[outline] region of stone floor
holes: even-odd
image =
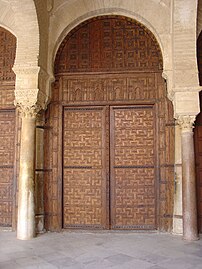
[[[67,231],[60,233],[49,233],[43,234],[32,240],[28,241],[16,240],[16,234],[12,232],[6,232],[0,231],[0,268],[3,269],[13,268],[11,269],[26,268],[43,268],[52,269],[57,268],[80,269],[105,269],[109,268],[118,269],[196,269],[202,269],[202,239],[194,242],[185,242],[179,237],[168,234],[154,233],[120,232],[121,231],[107,232],[87,232]]]

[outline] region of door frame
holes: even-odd
[[[157,181],[157,229],[165,231],[172,231],[173,215],[174,171],[174,133],[175,127],[173,115],[173,109],[172,102],[167,99],[165,87],[161,73],[137,73],[121,74],[117,73],[113,74],[89,74],[79,74],[59,75],[55,82],[52,99],[46,112],[45,135],[48,147],[45,146],[45,173],[45,226],[47,230],[58,231],[62,230],[62,192],[63,188],[62,181],[62,143],[63,107],[75,107],[79,106],[83,107],[100,105],[105,106],[109,105],[113,106],[142,105],[154,105],[156,109],[156,143],[158,152],[157,157],[157,170],[156,175]],[[144,81],[145,87],[149,87],[150,93],[153,87],[153,98],[141,100],[135,98],[135,94],[129,97],[134,99],[119,100],[113,99],[111,101],[107,100],[96,101],[87,101],[82,99],[76,100],[71,97],[73,87],[67,92],[69,80],[74,82],[87,81],[92,77],[94,82],[97,76],[100,82],[105,81],[105,76],[108,82],[112,78],[119,80],[134,79],[136,86],[136,81]],[[72,86],[76,87],[77,83]],[[131,89],[128,88],[127,92]]]

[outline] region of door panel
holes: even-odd
[[[13,188],[14,154],[14,149],[15,127],[15,110],[4,110],[6,111],[1,110],[0,113],[0,226],[6,227],[8,226],[12,226],[12,219],[13,197]]]
[[[63,185],[64,192],[63,195],[63,228],[71,227],[76,228],[82,227],[85,228],[108,228],[108,198],[106,194],[107,192],[107,180],[106,151],[108,151],[108,147],[106,141],[106,108],[100,107],[91,107],[89,108],[65,108],[64,112],[63,137]]]
[[[198,224],[199,232],[202,232],[202,126],[200,125],[196,125],[194,132],[195,146],[195,150],[196,166],[196,170],[197,188],[197,194],[198,212]]]
[[[111,227],[115,229],[154,229],[156,226],[156,213],[155,174],[155,144],[154,135],[155,129],[154,110],[152,106],[145,106],[143,107],[137,106],[129,107],[112,107],[110,111],[111,129],[110,139],[111,143],[111,150],[110,154],[111,158]]]

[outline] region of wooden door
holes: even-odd
[[[202,123],[201,125],[202,119],[201,114],[199,114],[199,115],[197,118],[196,125],[194,131],[195,152],[196,166],[196,170],[197,188],[197,197],[198,215],[198,226],[199,232],[202,232]]]
[[[111,212],[106,208],[102,207],[100,215],[111,215],[107,218],[103,217],[101,221],[95,221],[99,227],[110,227],[114,229],[119,227],[146,228],[157,228],[163,231],[171,231],[173,220],[174,170],[174,123],[172,102],[167,99],[166,85],[162,75],[163,60],[160,47],[154,35],[142,24],[130,18],[122,16],[107,15],[95,17],[83,22],[73,29],[63,40],[57,52],[54,65],[55,82],[53,86],[51,102],[46,112],[45,139],[45,224],[47,230],[58,231],[63,227],[82,226],[94,227],[90,220],[82,222],[81,218],[74,220],[67,216],[69,211],[73,215],[74,208],[70,210],[68,191],[70,177],[68,173],[72,175],[80,171],[79,179],[84,176],[84,171],[86,175],[93,169],[83,169],[76,167],[68,167],[69,157],[64,154],[63,169],[61,159],[62,144],[61,125],[63,119],[67,120],[66,109],[63,116],[63,106],[81,107],[85,112],[84,106],[117,106],[129,104],[155,104],[156,116],[153,109],[152,125],[156,123],[156,132],[150,136],[155,152],[153,158],[143,165],[141,161],[143,150],[140,151],[140,156],[134,155],[137,162],[131,162],[131,167],[126,168],[127,162],[118,164],[111,157],[111,173],[110,184],[111,188],[106,190],[111,196],[105,193],[102,188],[99,200],[108,205],[108,198],[110,198],[110,206]],[[143,215],[134,222],[125,219],[117,213],[120,206],[116,200],[121,200],[120,193],[116,192],[119,185],[117,173],[128,173],[128,180],[132,186],[138,185],[138,191],[125,190],[128,196],[130,191],[133,199],[136,195],[147,202],[140,203],[137,211]],[[151,196],[141,193],[142,189],[146,190],[146,187],[141,188],[141,180],[144,176],[148,191],[151,191]],[[106,124],[102,132],[107,134],[105,139],[109,139],[110,132],[107,131],[110,126],[106,117]],[[68,150],[65,139],[68,130],[64,126],[63,133],[64,149]],[[115,132],[111,126],[111,140],[119,134],[118,128]],[[125,198],[123,205],[130,203],[131,209],[136,202]],[[116,151],[120,144],[115,144],[111,141],[111,156],[114,148]],[[157,209],[154,205],[154,188],[157,193]],[[108,179],[108,171],[103,167],[103,173]],[[109,166],[108,155],[103,165]],[[135,219],[135,209],[131,213],[131,219]],[[102,154],[110,155],[108,150],[103,150]],[[110,146],[107,141],[102,140],[103,145]],[[82,193],[82,191],[70,186],[74,190]],[[159,183],[155,186],[154,177]],[[142,132],[141,128],[139,133],[134,132],[137,136]],[[131,110],[129,109],[122,110],[122,113]],[[157,225],[155,221],[155,214],[157,214]],[[135,178],[129,173],[135,173]],[[119,164],[123,168],[116,168]],[[61,183],[64,176],[64,185]],[[63,226],[61,216],[63,214]],[[157,150],[154,145],[158,144]],[[153,141],[152,135],[156,137]],[[78,155],[84,156],[82,152]],[[151,220],[147,217],[149,213]],[[156,164],[157,169],[153,170]],[[147,164],[152,161],[152,165]],[[64,211],[62,212],[62,202]],[[79,204],[76,213],[78,213]],[[74,195],[71,202],[73,203]]]
[[[111,227],[114,229],[156,229],[156,204],[155,181],[156,177],[155,172],[155,115],[153,106],[126,106],[122,107],[111,107],[111,140],[111,185]]]
[[[12,226],[12,220],[13,198],[13,185],[14,179],[13,181],[14,174],[13,176],[14,166],[13,168],[14,162],[14,149],[15,127],[15,110],[0,110],[0,226],[7,227]]]
[[[65,108],[64,112],[63,135],[63,228],[106,228],[109,226],[108,211],[108,197],[107,193],[108,185],[107,177],[108,165],[106,162],[108,149],[106,133],[106,122],[107,120],[105,107],[80,107],[76,108]]]
[[[63,189],[63,228],[91,228],[134,229],[156,229],[156,224],[155,163],[155,115],[153,106],[114,106],[110,108],[110,122],[109,119],[109,111],[107,107],[91,107],[65,108],[64,112],[63,135]],[[108,183],[109,166],[110,164],[110,178]]]

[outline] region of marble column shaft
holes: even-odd
[[[17,234],[17,238],[20,239],[25,240],[33,238],[35,235],[35,222],[34,199],[34,177],[35,169],[34,171],[35,157],[35,127],[36,117],[22,117],[21,143],[20,156],[20,171],[19,176],[18,199],[18,211]]]
[[[191,241],[198,240],[197,217],[196,189],[195,163],[194,149],[193,132],[193,123],[196,117],[187,116],[183,116],[179,121],[181,129],[182,156],[182,196],[183,202],[182,200],[183,210],[183,239]]]

